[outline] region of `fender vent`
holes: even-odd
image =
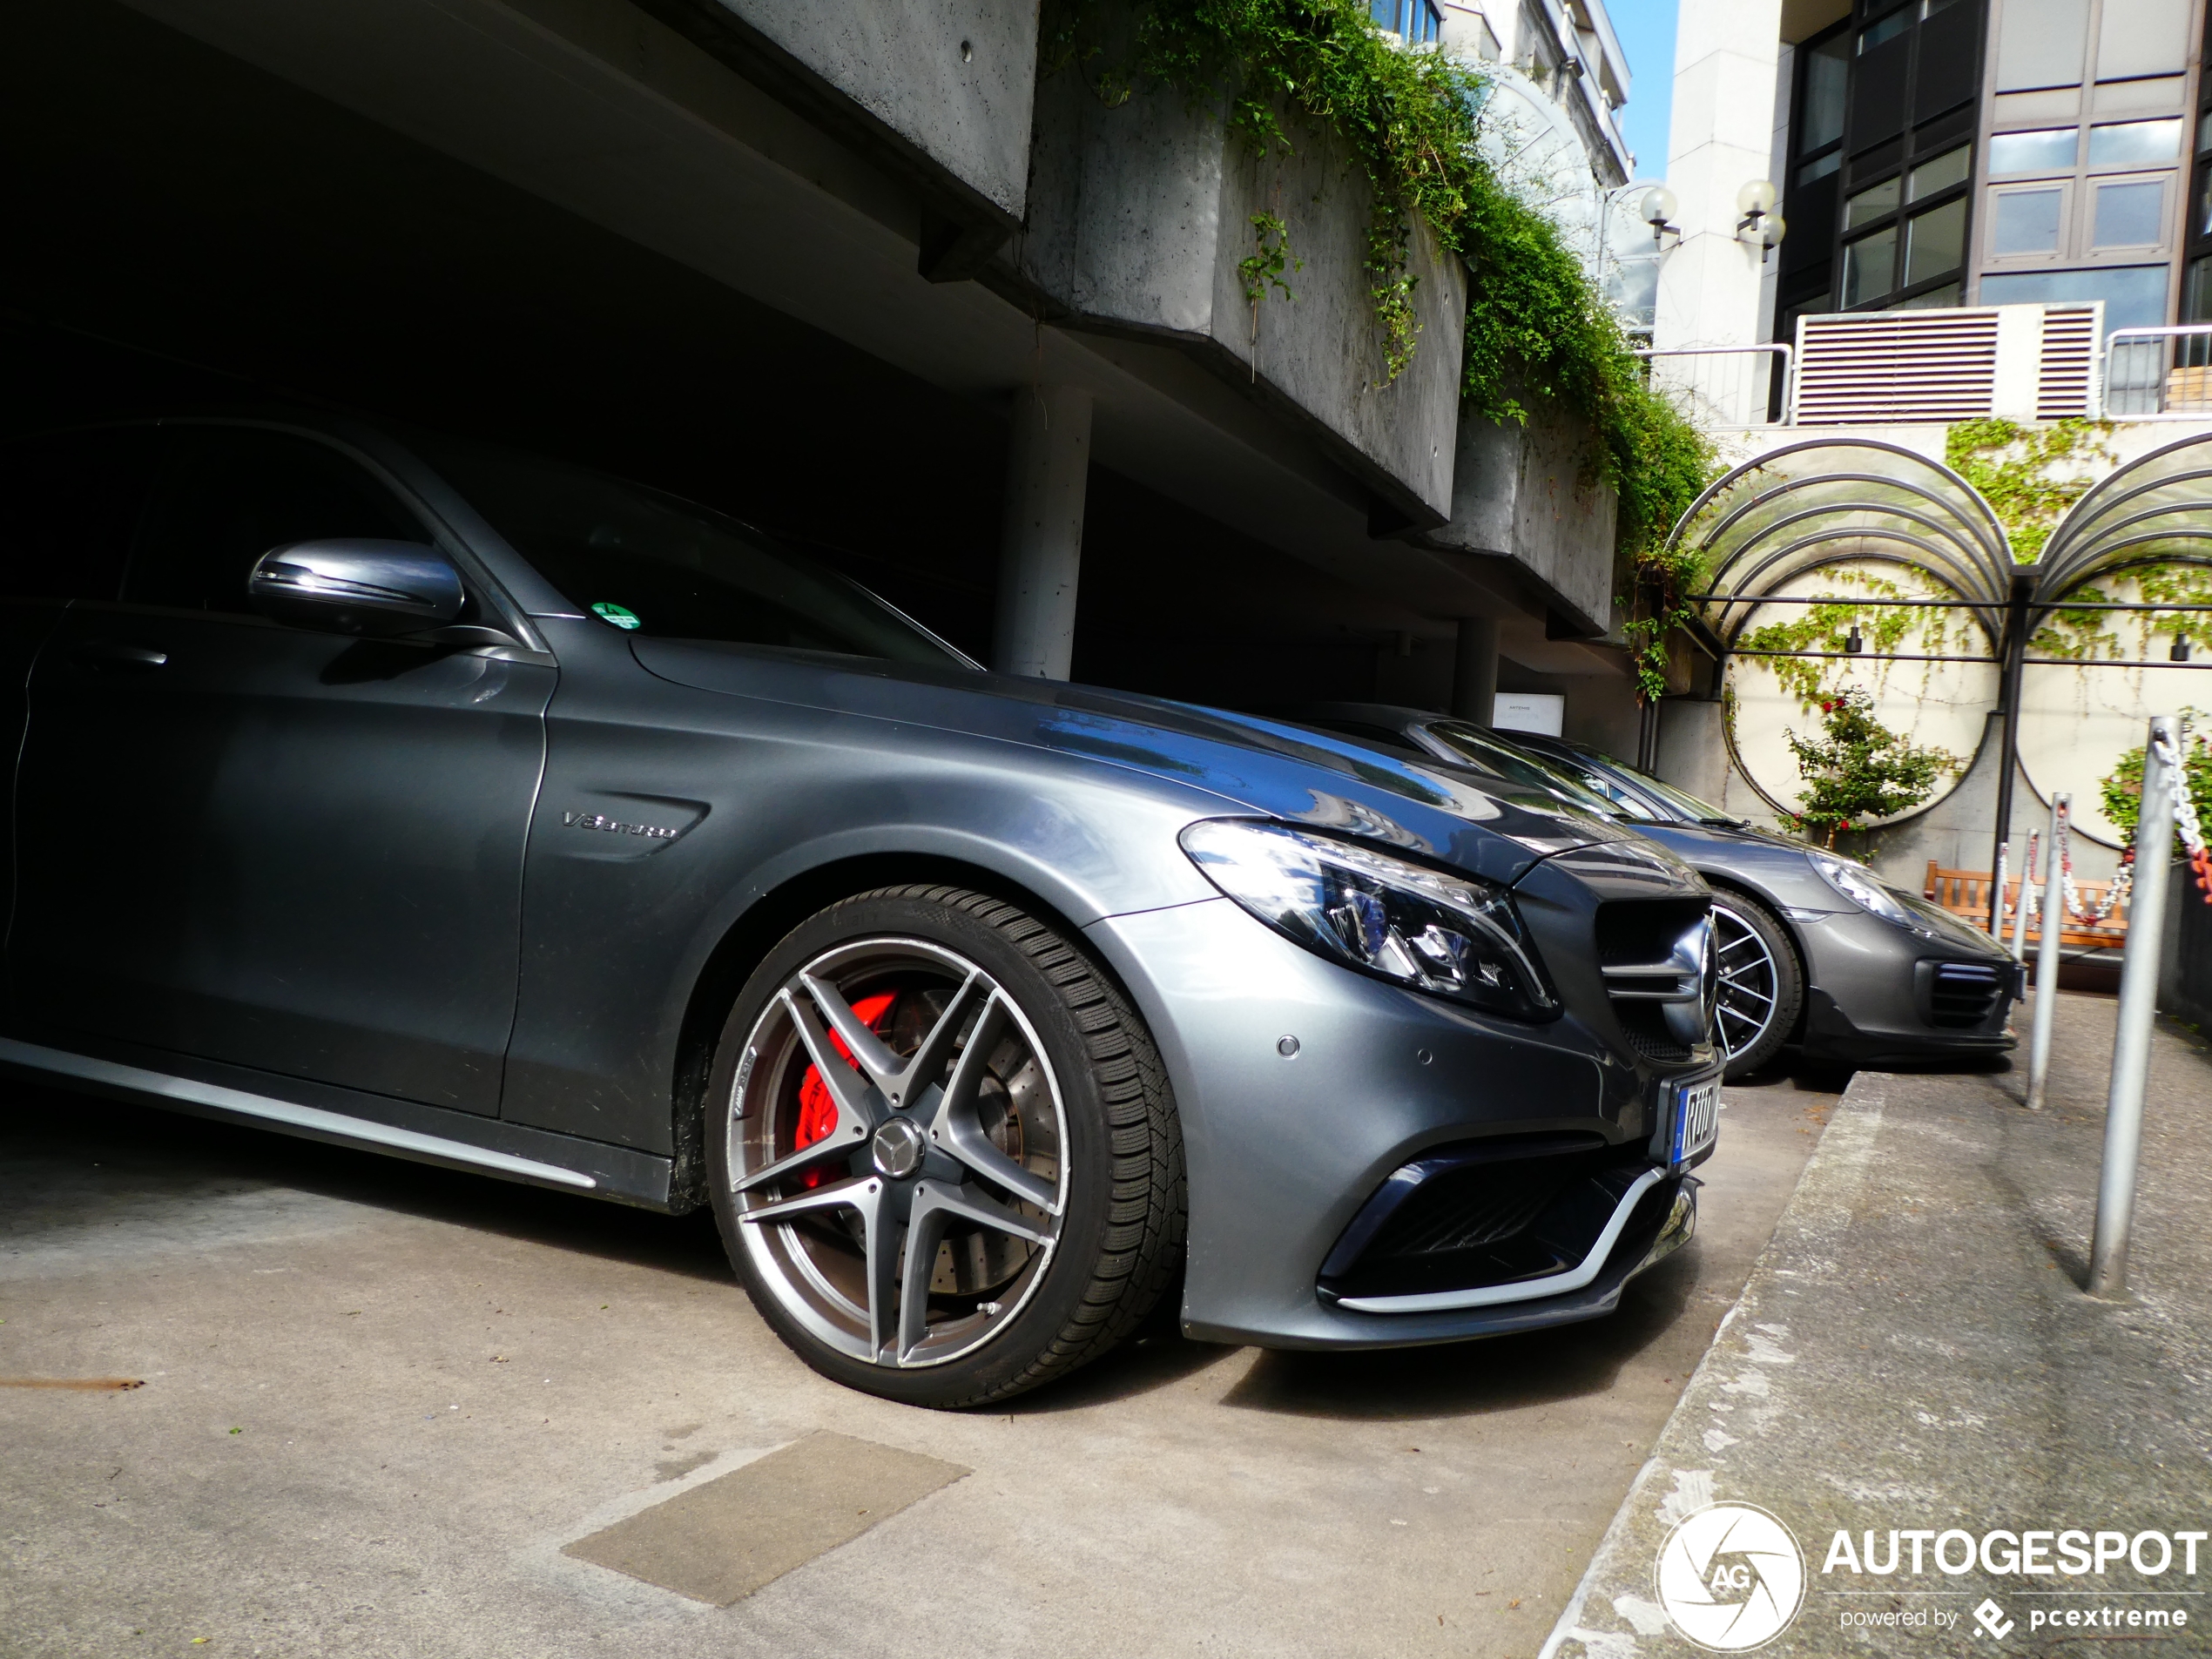
[[[1999,968],[1990,964],[1935,963],[1929,980],[1928,1015],[1931,1025],[1946,1028],[1973,1028],[1990,1020],[2002,993],[2004,976]]]
[[[1643,1060],[1676,1064],[1693,1058],[1693,1044],[1708,1028],[1717,969],[1710,948],[1710,900],[1699,898],[1611,901],[1600,906],[1596,919],[1597,954],[1614,1014],[1633,1051]]]

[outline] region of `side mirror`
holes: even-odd
[[[451,624],[462,614],[467,598],[459,574],[445,555],[426,544],[391,540],[331,539],[298,543],[273,549],[255,563],[247,580],[248,598],[256,610],[280,622],[307,629],[362,637],[396,637]]]

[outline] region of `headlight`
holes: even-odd
[[[1816,870],[1845,899],[1878,917],[1917,934],[1929,934],[1922,921],[1862,867],[1825,851],[1813,850],[1806,854]]]
[[[1553,1018],[1558,1006],[1523,936],[1519,917],[1501,889],[1474,877],[1445,873],[1360,846],[1271,823],[1244,819],[1217,819],[1191,824],[1180,834],[1181,846],[1213,883],[1247,910],[1295,941],[1333,961],[1404,985],[1522,1019]]]

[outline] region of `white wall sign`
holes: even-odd
[[[1557,737],[1562,735],[1565,698],[1561,694],[1500,692],[1495,695],[1492,724],[1498,730],[1528,732]]]

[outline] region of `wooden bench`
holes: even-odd
[[[1993,872],[1943,868],[1932,859],[1928,862],[1924,896],[1944,908],[1986,927]],[[2094,927],[2067,916],[2060,927],[2060,943],[2063,948],[2117,948],[2125,943],[2127,905],[2123,904],[2103,924]],[[2101,903],[2113,884],[2108,880],[2075,880],[2077,900],[2087,906]],[[2020,882],[2014,876],[2007,880],[2006,892],[2008,911],[2017,901]],[[2032,919],[2026,937],[2040,942],[2040,928]],[[2010,942],[2010,920],[2006,923],[2005,941]]]

